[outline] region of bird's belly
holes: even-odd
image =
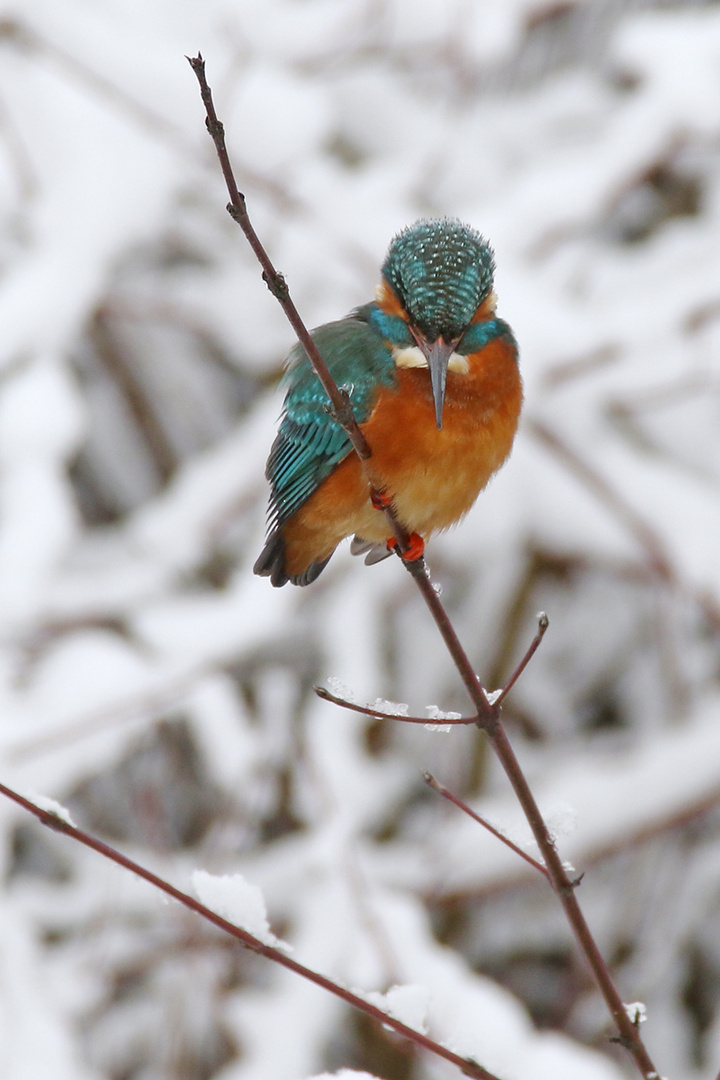
[[[397,390],[382,390],[373,413],[363,429],[373,453],[370,465],[377,482],[391,494],[399,517],[409,530],[425,536],[454,524],[468,511],[494,472],[504,463],[512,447],[522,400],[522,390],[515,357],[503,340],[494,342],[470,359],[469,374],[448,372],[442,430],[437,429],[428,371],[420,369],[399,370]],[[379,521],[379,532],[386,534],[387,524]],[[369,540],[377,536],[362,534]]]

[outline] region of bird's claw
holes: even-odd
[[[383,511],[392,505],[392,496],[380,491],[373,490],[370,497],[372,506],[377,510]]]
[[[423,557],[425,546],[423,538],[418,533],[411,533],[408,539],[408,545],[405,551],[400,551],[399,553],[402,559],[407,562],[415,562]],[[398,550],[398,539],[394,536],[387,539],[387,548],[392,551]]]

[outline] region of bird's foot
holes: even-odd
[[[377,510],[382,511],[388,508],[392,505],[392,497],[384,492],[373,490],[371,494],[371,502],[373,507]]]
[[[413,562],[422,558],[424,554],[425,545],[422,537],[416,533],[411,533],[408,539],[408,548],[403,552],[399,552],[403,560],[407,562]],[[387,540],[387,548],[392,551],[398,550],[398,542],[397,538],[393,536]]]

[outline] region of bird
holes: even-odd
[[[424,218],[400,230],[389,245],[374,300],[359,307],[344,318],[315,328],[311,335],[336,383],[347,395],[371,453],[368,475],[342,426],[329,411],[329,399],[300,344],[290,352],[284,377],[286,393],[278,431],[265,466],[271,489],[266,543],[253,568],[256,575],[269,577],[273,586],[305,586],[316,580],[343,539],[354,536],[350,551],[376,563],[398,546],[382,507],[389,505],[411,538],[403,559],[418,560],[430,535],[448,528],[464,517],[492,476],[508,459],[517,429],[523,395],[516,340],[507,322],[496,315],[494,250],[478,231],[454,218]]]

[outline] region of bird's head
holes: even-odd
[[[444,218],[419,221],[400,232],[392,241],[382,268],[383,277],[394,293],[407,319],[410,332],[428,361],[437,425],[441,427],[448,363],[455,347],[483,303],[493,291],[494,258],[491,248],[478,232],[454,219]]]

